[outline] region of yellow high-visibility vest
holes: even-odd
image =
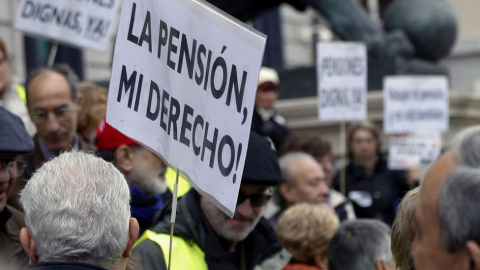
[[[15,88],[16,92],[20,98],[23,102],[25,105],[26,103],[26,90],[24,86],[20,84],[17,84]]]
[[[172,193],[174,189],[174,185],[176,181],[176,172],[173,168],[167,167],[167,169],[165,173],[165,179],[167,186]],[[186,179],[184,179],[180,174],[179,179],[179,181],[177,193],[178,197],[182,196],[190,190],[191,186]]]
[[[180,237],[174,236],[172,242],[172,254],[171,258],[172,270],[177,269],[185,269],[208,270],[208,268],[204,258],[205,254],[195,242],[186,240]],[[148,239],[159,245],[162,251],[166,266],[168,269],[168,264],[170,240],[170,235],[161,233],[157,233],[149,230],[146,230],[140,238],[136,241],[135,246]]]

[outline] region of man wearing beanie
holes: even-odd
[[[170,201],[172,197],[172,193],[168,190],[165,183],[164,174],[166,166],[162,160],[154,153],[121,133],[103,120],[96,129],[96,144],[99,156],[105,160],[114,163],[115,167],[124,175],[129,185],[131,193],[131,211],[132,217],[136,218],[140,226],[140,234],[152,224],[156,213],[163,207],[165,203]]]
[[[289,132],[286,126],[286,120],[275,112],[274,105],[278,98],[279,86],[279,79],[277,71],[271,68],[266,67],[262,67],[260,71],[255,101],[255,109],[253,113],[251,129],[260,135],[270,139],[273,143],[277,151],[279,151],[286,140]]]
[[[240,269],[251,270],[258,266],[267,269],[283,269],[290,259],[290,255],[282,249],[282,245],[274,230],[262,216],[264,206],[272,194],[271,187],[276,185],[280,180],[280,170],[275,152],[271,148],[267,140],[252,132],[249,140],[242,180],[237,201],[237,205],[232,219],[227,216],[205,197],[192,189],[178,201],[178,205],[174,233],[172,255],[172,269],[192,269],[227,270]],[[157,269],[167,269],[169,249],[169,237],[171,206],[164,208],[158,218],[158,223],[146,231],[133,251],[144,270]]]
[[[21,158],[29,154],[33,151],[34,147],[33,141],[27,132],[22,121],[18,116],[14,115],[3,108],[0,108],[0,266],[7,268],[25,268],[28,264],[28,258],[22,249],[20,242],[19,235],[21,228],[25,226],[24,217],[22,213],[8,205],[7,204],[7,199],[17,178],[22,175],[25,169],[25,164]]]

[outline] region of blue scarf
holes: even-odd
[[[131,207],[131,213],[132,217],[136,218],[139,223],[141,228],[144,229],[148,228],[153,222],[156,213],[162,208],[164,204],[159,194],[152,195],[148,196],[142,191],[134,186],[130,186],[131,196],[132,196]]]

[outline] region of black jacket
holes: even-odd
[[[282,249],[282,244],[273,229],[263,217],[246,239],[237,244],[236,252],[232,253],[228,251],[227,242],[216,234],[206,219],[201,209],[199,202],[199,195],[196,191],[192,189],[179,200],[175,225],[174,230],[174,235],[181,237],[185,239],[195,241],[198,245],[205,253],[205,259],[209,270],[232,270],[241,269],[241,261],[245,263],[245,269],[250,270],[265,260],[279,253]],[[147,239],[133,249],[134,257],[145,270],[156,269],[166,269],[166,265],[161,248],[155,243]],[[170,228],[171,203],[163,208],[158,218],[158,223],[150,229],[155,232],[169,234]]]
[[[11,267],[13,269],[25,269],[28,265],[28,257],[21,247],[19,235],[21,228],[26,227],[23,214],[7,205],[0,213],[0,270],[4,265],[7,268]]]
[[[252,119],[251,130],[254,131],[263,137],[267,137],[271,139],[274,145],[276,150],[279,151],[282,147],[288,137],[289,131],[286,126],[275,121],[275,115],[265,122],[255,108],[253,112]]]
[[[31,265],[28,269],[39,270],[106,270],[105,268],[98,266],[90,264],[78,262],[42,262],[35,264]]]
[[[401,199],[409,189],[406,180],[405,171],[396,171],[388,169],[388,165],[385,159],[379,158],[372,174],[368,173],[362,166],[352,161],[350,161],[345,170],[346,194],[347,198],[352,201],[357,218],[374,218],[382,220],[388,225],[392,225],[396,213],[396,209]],[[362,205],[356,195],[361,194],[371,199],[371,203]],[[340,190],[340,172],[334,178],[333,185],[336,190]]]

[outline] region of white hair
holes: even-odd
[[[126,248],[129,240],[130,196],[129,188],[123,175],[111,164],[93,155],[82,152],[71,151],[62,154],[39,168],[26,185],[20,196],[20,202],[25,212],[25,220],[35,242],[36,252],[40,262],[52,262],[69,261],[90,263],[107,268],[113,267],[117,262]]]

